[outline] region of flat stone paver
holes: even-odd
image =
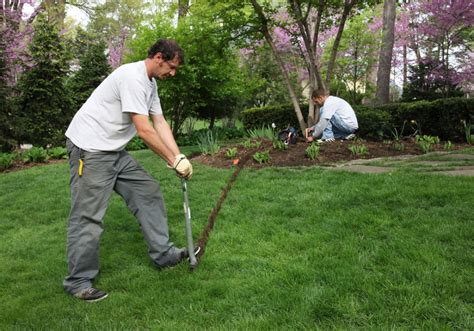
[[[474,155],[470,154],[447,154],[442,156],[442,158],[448,159],[459,160],[464,160],[468,161],[473,160],[474,162]]]
[[[467,167],[462,167],[451,170],[439,171],[431,172],[433,173],[446,175],[453,176],[474,176],[474,166],[472,166]]]
[[[389,167],[383,167],[364,165],[360,165],[354,164],[352,165],[346,165],[334,168],[332,169],[335,170],[339,170],[352,172],[363,173],[385,173],[393,171],[393,169]]]
[[[350,161],[344,164],[335,165],[331,170],[338,170],[361,173],[386,173],[394,171],[400,168],[393,167],[394,163],[398,165],[403,164],[417,168],[415,167],[425,166],[426,168],[421,170],[417,169],[419,172],[430,174],[439,174],[451,176],[474,176],[474,163],[471,167],[471,162],[467,165],[458,166],[458,167],[453,166],[452,162],[459,161],[474,161],[474,154],[449,154],[445,152],[435,152],[429,154],[439,157],[439,159],[433,160],[417,160],[417,158],[425,156],[426,155],[409,155],[385,158],[361,159]],[[373,166],[368,164],[377,161],[382,161],[386,166]],[[430,170],[444,166],[446,165],[447,170],[430,171]]]

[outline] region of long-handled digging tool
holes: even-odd
[[[187,241],[187,246],[189,258],[190,266],[190,270],[193,271],[196,267],[198,262],[195,255],[192,235],[191,216],[191,212],[190,212],[188,195],[187,188],[187,183],[186,179],[182,178],[181,180],[184,199],[183,205],[184,207],[185,221],[185,225]]]

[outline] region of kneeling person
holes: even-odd
[[[314,139],[319,138],[323,141],[333,141],[336,139],[351,139],[355,137],[354,133],[358,128],[358,122],[354,111],[348,102],[338,97],[331,96],[323,89],[318,89],[313,91],[312,96],[312,101],[320,106],[320,119],[318,123],[312,127],[308,128],[306,136],[308,142],[312,142]]]

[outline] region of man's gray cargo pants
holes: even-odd
[[[148,245],[148,253],[157,267],[164,267],[176,264],[181,258],[183,249],[177,249],[169,239],[166,211],[161,191],[159,185],[126,151],[114,152],[89,152],[82,150],[76,146],[68,139],[66,144],[68,149],[70,168],[71,211],[68,222],[67,248],[68,268],[69,275],[65,278],[63,283],[65,290],[72,294],[92,286],[92,282],[99,273],[99,241],[103,228],[103,220],[112,191],[117,192],[123,198],[138,221]],[[80,172],[80,159],[83,165]]]

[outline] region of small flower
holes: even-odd
[[[272,123],[271,126],[274,130],[276,127],[275,123]]]

